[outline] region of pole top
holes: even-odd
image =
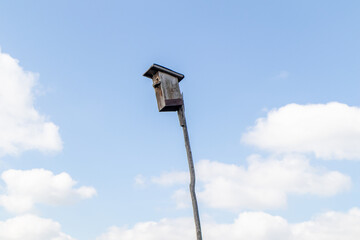
[[[157,64],[153,64],[143,75],[144,76],[152,79],[153,77],[158,71],[166,73],[172,76],[177,78],[179,82],[184,78],[184,75],[167,68]]]

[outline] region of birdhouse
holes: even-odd
[[[153,87],[154,87],[157,100],[158,108],[160,112],[165,111],[176,111],[183,105],[183,101],[179,86],[179,82],[184,78],[184,75],[171,70],[162,66],[154,64],[144,73],[143,77],[144,76],[152,79],[153,83]]]

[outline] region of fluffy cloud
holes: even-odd
[[[360,238],[360,211],[357,207],[346,213],[338,212],[327,212],[316,217],[309,221],[293,224],[289,224],[284,218],[277,216],[273,216],[263,212],[247,212],[240,214],[234,222],[230,224],[219,224],[214,222],[204,221],[202,227],[204,239],[213,240],[223,239],[230,240],[246,239],[259,240],[277,240],[281,239],[294,240],[311,240],[315,239],[320,240],[356,240]],[[164,219],[158,222],[145,222],[136,224],[133,228],[121,227],[123,228],[112,227],[104,234],[96,239],[99,240],[136,240],[140,239],[145,240],[176,240],[191,239],[195,237],[194,224],[192,218],[185,218],[181,219]]]
[[[171,172],[165,173],[160,176],[156,177],[152,177],[151,181],[154,183],[165,186],[168,186],[179,183],[183,183],[187,181],[189,181],[189,173],[183,172],[179,172],[173,171],[175,172]]]
[[[309,221],[293,225],[292,228],[292,232],[295,240],[305,240],[309,239],[326,240],[336,240],[340,239],[345,240],[355,240],[360,238],[360,228],[358,227],[360,223],[360,208],[352,208],[349,212],[345,213],[339,212],[328,212],[320,215]]]
[[[189,202],[190,197],[191,197],[188,189],[178,189],[173,193],[172,198],[176,203],[176,207],[179,209],[181,209],[188,208],[190,205],[190,200]]]
[[[0,139],[0,155],[13,154],[17,154],[23,151],[35,149],[42,151],[58,151],[62,149],[62,142],[58,131],[58,127],[36,111],[33,105],[34,96],[33,95],[33,88],[36,82],[36,74],[24,71],[19,65],[17,60],[8,55],[0,51]]]
[[[311,166],[308,159],[300,156],[285,156],[281,160],[273,159],[262,159],[259,155],[254,155],[248,158],[248,168],[239,165],[222,163],[214,161],[204,160],[197,163],[196,167],[198,183],[198,199],[210,207],[217,208],[222,208],[237,211],[241,209],[251,209],[255,210],[280,208],[286,205],[288,194],[309,194],[319,196],[331,196],[349,189],[351,185],[351,178],[336,171],[328,171],[324,169]],[[185,183],[189,181],[184,177],[187,173],[173,173],[166,173],[166,174],[157,178],[157,182],[164,184]],[[173,196],[174,199],[182,201],[190,198],[184,198],[184,191],[178,190]],[[186,206],[186,202],[177,202],[178,207]]]
[[[3,240],[58,240],[75,240],[75,239],[61,232],[61,228],[60,224],[50,219],[46,219],[33,215],[23,215],[12,218],[0,223],[0,239]]]
[[[142,186],[145,185],[146,181],[145,177],[143,175],[139,174],[136,176],[135,176],[134,180],[134,184],[138,186]]]
[[[274,153],[314,153],[316,157],[326,159],[360,159],[360,108],[350,106],[335,102],[325,104],[312,104],[306,105],[290,104],[275,110],[269,112],[266,118],[261,118],[257,120],[255,126],[242,136],[243,142]]]
[[[277,79],[287,79],[289,76],[290,75],[289,72],[282,70],[284,71],[282,71],[277,75],[274,77]]]
[[[137,224],[131,229],[124,227],[123,228],[113,227],[109,228],[108,232],[97,238],[97,240],[136,240],[175,240],[193,239],[195,235],[195,230],[193,230],[194,223],[191,219],[187,218],[181,218],[177,219],[164,219],[158,222],[145,222]]]
[[[87,187],[73,188],[76,183],[67,173],[62,173],[55,175],[50,171],[42,169],[34,169],[30,170],[9,170],[2,173],[1,177],[6,185],[6,193],[0,196],[0,204],[8,211],[16,213],[20,213],[28,211],[32,209],[36,203],[41,203],[51,205],[69,204],[81,199],[90,198],[96,194],[96,190],[91,187]]]

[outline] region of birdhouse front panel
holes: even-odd
[[[155,89],[156,96],[158,104],[159,111],[177,111],[182,105],[183,104],[182,95],[180,91],[178,78],[175,77],[169,74],[162,72],[159,71],[154,75],[153,80],[153,85]]]

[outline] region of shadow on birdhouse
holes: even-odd
[[[158,108],[160,112],[167,111],[177,111],[183,104],[183,100],[182,95],[180,91],[179,83],[184,77],[184,75],[159,65],[153,64],[144,74],[143,76],[147,77],[152,79],[153,83],[153,87],[154,87],[157,100]]]

